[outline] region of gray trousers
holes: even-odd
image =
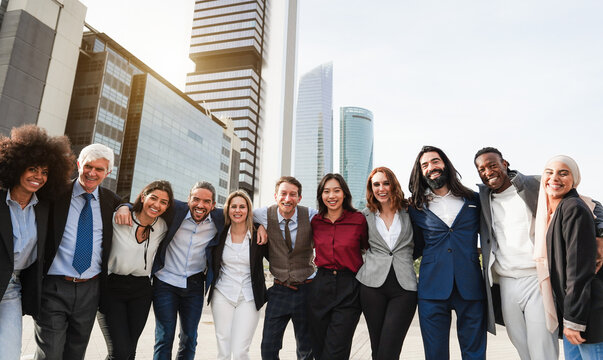
[[[94,279],[79,283],[69,282],[59,276],[46,276],[43,281],[41,309],[35,323],[35,337],[37,345],[35,356],[36,360],[46,359],[51,360],[80,360],[84,358],[98,307],[99,297],[99,279]]]
[[[501,292],[502,312],[507,333],[512,343],[517,350],[522,360],[559,359],[559,343],[557,331],[550,333],[546,327],[543,300],[538,286],[537,275],[519,278],[500,277],[499,281]]]

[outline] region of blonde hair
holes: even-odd
[[[251,200],[246,192],[242,190],[236,190],[228,195],[225,204],[223,211],[224,211],[225,225],[230,227],[231,221],[229,215],[229,210],[232,200],[237,197],[241,197],[245,200],[248,210],[246,219],[245,224],[248,230],[253,233],[253,213],[252,209],[253,209]]]

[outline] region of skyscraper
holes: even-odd
[[[333,171],[333,112],[332,108],[333,66],[330,62],[321,65],[302,76],[299,83],[296,117],[295,134],[295,149],[294,176],[303,184],[301,205],[316,207],[316,192],[318,183],[325,174]]]
[[[340,110],[340,170],[349,187],[352,197],[353,206],[361,210],[366,204],[366,181],[373,167],[373,114],[369,110],[357,107],[342,107]]]
[[[64,133],[78,58],[86,9],[84,5],[76,0],[26,0],[14,1],[0,0],[0,133],[7,135],[13,127],[25,124],[35,124],[44,128],[51,134],[60,136]]]

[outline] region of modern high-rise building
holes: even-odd
[[[195,64],[195,70],[187,75],[185,93],[218,117],[227,116],[233,120],[235,132],[241,140],[241,148],[239,186],[253,196],[258,195],[260,166],[265,167],[262,162],[263,130],[268,127],[278,138],[267,152],[271,155],[269,167],[284,172],[290,171],[290,143],[292,126],[294,86],[297,13],[297,1],[247,0],[196,0],[195,7],[190,52],[190,57]],[[270,104],[271,111],[264,109],[265,104]],[[280,151],[281,156],[273,155]]]
[[[85,6],[76,0],[0,0],[0,134],[8,134],[11,128],[25,124],[35,124],[45,128],[51,135],[60,135],[64,133],[79,53],[86,10]]]
[[[316,207],[316,197],[317,185],[324,175],[333,171],[333,120],[332,99],[333,77],[333,66],[331,62],[320,65],[302,76],[299,82],[296,116],[294,158],[294,175],[302,184],[302,197],[300,205]]]
[[[85,146],[93,142],[105,144],[115,151],[115,167],[104,182],[105,186],[115,191],[122,197],[132,199],[148,183],[157,179],[164,179],[171,182],[176,198],[185,200],[193,183],[200,180],[210,181],[216,189],[218,205],[222,205],[231,189],[232,179],[238,179],[239,140],[225,122],[208,113],[198,104],[109,37],[90,28],[90,32],[84,33],[66,131],[76,155]]]
[[[373,114],[369,110],[357,107],[341,107],[340,112],[340,171],[347,183],[352,195],[352,204],[358,209],[363,209],[366,205],[366,181],[373,167]]]

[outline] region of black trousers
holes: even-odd
[[[138,340],[145,326],[150,309],[152,297],[152,290],[149,277],[140,277],[129,275],[123,275],[111,274],[101,288],[101,297],[99,311],[97,317],[99,324],[107,345],[108,353],[107,359],[129,360],[134,359]]]
[[[343,270],[332,270],[319,268],[317,275],[310,285],[309,308],[310,329],[313,346],[313,352],[316,360],[342,360],[349,359],[351,350],[353,336],[360,317],[361,311],[359,293],[359,283],[355,277],[355,273]]]
[[[373,360],[380,360],[399,359],[404,339],[411,323],[417,307],[417,292],[404,290],[398,282],[392,266],[383,285],[376,289],[360,284],[360,296],[362,308],[369,332]]]

